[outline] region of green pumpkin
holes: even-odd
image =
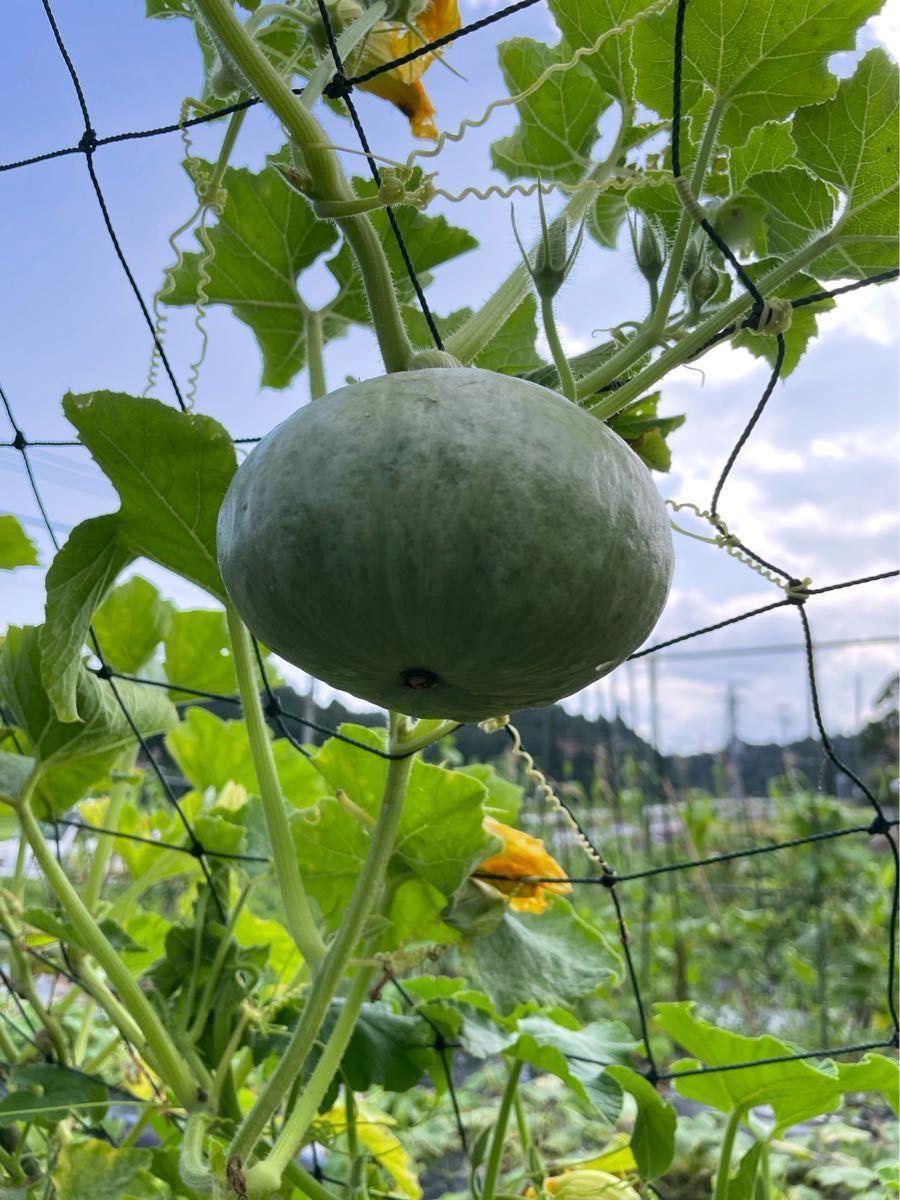
[[[301,408],[263,439],[240,467],[225,497],[218,524],[218,561],[229,596],[248,627],[275,653],[336,688],[409,715],[473,721],[551,703],[606,675],[647,638],[663,608],[672,576],[673,553],[668,515],[646,467],[611,429],[556,393],[530,382],[470,367],[409,371],[349,385]]]

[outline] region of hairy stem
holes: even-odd
[[[552,300],[548,295],[540,298],[541,315],[544,331],[555,367],[560,381],[560,391],[572,402],[576,402],[576,388],[574,376],[560,341],[554,317]]]
[[[305,326],[310,398],[314,400],[319,398],[326,394],[327,390],[324,366],[324,348],[322,316],[319,312],[310,311],[305,319]]]
[[[226,615],[242,705],[274,863],[275,872],[287,919],[287,926],[304,959],[313,965],[323,958],[325,951],[324,943],[313,918],[303,883],[278,779],[268,728],[265,721],[257,687],[249,635],[233,607],[227,604]]]
[[[293,143],[303,154],[306,169],[311,176],[317,197],[330,200],[351,200],[355,198],[322,127],[293,94],[290,87],[247,33],[235,15],[230,0],[196,0],[197,8],[230,59],[284,126]],[[403,324],[385,252],[369,219],[365,215],[340,218],[336,221],[356,258],[366,291],[369,306],[386,370],[397,371],[405,369],[413,352]]]
[[[344,972],[378,897],[393,848],[413,759],[409,757],[389,761],[381,807],[365,860],[358,876],[340,928],[314,979],[304,1008],[286,1049],[236,1134],[229,1148],[229,1157],[246,1162],[272,1116],[300,1073],[324,1021],[330,1004],[340,985]],[[401,719],[391,713],[391,750],[398,748],[396,733]]]
[[[297,1153],[331,1082],[339,1068],[341,1060],[352,1035],[359,1013],[372,981],[374,971],[369,967],[363,967],[354,975],[350,988],[341,1007],[340,1014],[309,1080],[303,1089],[296,1105],[289,1115],[271,1151],[260,1167],[281,1179],[286,1166]],[[252,1183],[252,1169],[248,1176],[248,1183]]]
[[[107,869],[114,850],[114,838],[110,835],[98,835],[97,843],[92,854],[83,896],[85,905],[92,913],[96,913],[106,876]],[[128,778],[115,778],[112,784],[110,795],[103,822],[105,829],[117,830],[122,810],[128,798],[131,784]],[[126,771],[131,767],[133,756],[129,754],[127,764],[123,767]]]
[[[105,936],[53,855],[31,810],[29,796],[26,792],[17,811],[23,831],[45,878],[88,951],[100,965],[118,992],[122,1005],[142,1033],[142,1040],[155,1068],[172,1090],[180,1104],[188,1107],[194,1102],[197,1088],[179,1052],[152,1006],[118,953]]]
[[[709,339],[722,329],[746,316],[752,306],[752,301],[748,295],[742,295],[719,309],[625,384],[593,405],[585,406],[600,419],[608,419],[641,395],[678,366],[694,358]],[[757,285],[763,295],[769,295],[831,247],[833,231],[818,239],[769,272]]]

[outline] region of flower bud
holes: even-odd
[[[719,286],[719,273],[714,266],[707,261],[703,261],[693,275],[688,286],[688,296],[692,312],[698,312],[716,293]]]
[[[636,264],[640,272],[648,282],[654,283],[658,280],[664,266],[666,258],[665,240],[662,231],[651,218],[641,215],[635,221],[629,220],[629,227]]]
[[[680,270],[681,278],[687,282],[690,281],[700,265],[703,247],[703,232],[696,229],[690,236],[685,249]]]

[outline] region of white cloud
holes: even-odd
[[[890,346],[896,343],[898,323],[900,316],[900,299],[896,286],[883,285],[866,287],[837,298],[835,309],[820,315],[818,319],[820,336],[827,337],[838,332],[850,335],[883,346]]]
[[[877,38],[888,50],[895,59],[900,58],[900,0],[888,0],[881,13],[871,19],[870,24]]]

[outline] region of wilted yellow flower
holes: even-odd
[[[565,879],[565,872],[546,850],[541,840],[486,816],[484,823],[486,830],[503,840],[503,850],[480,863],[477,874],[482,875],[507,877],[487,879],[493,887],[510,897],[510,907],[517,911],[541,913],[549,906],[548,893],[564,895],[572,891],[568,882],[530,882],[526,877],[535,877],[539,879]]]
[[[456,0],[429,0],[421,12],[414,16],[409,26],[395,21],[381,21],[376,24],[347,61],[347,75],[360,76],[382,64],[395,60],[436,39],[459,28],[461,23]],[[407,63],[384,72],[358,86],[394,104],[408,118],[412,132],[416,137],[437,139],[437,131],[433,119],[435,110],[419,79],[441,51],[421,55]]]
[[[543,1182],[543,1190],[553,1196],[555,1200],[640,1200],[639,1194],[626,1180],[604,1171],[577,1168],[559,1175],[546,1178]]]

